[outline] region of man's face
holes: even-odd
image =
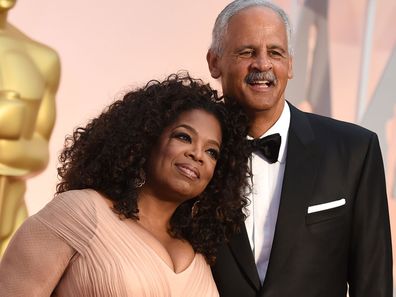
[[[242,10],[231,18],[222,44],[222,51],[219,56],[210,51],[207,57],[212,77],[221,79],[222,86],[224,95],[238,101],[246,110],[250,114],[266,113],[275,117],[281,114],[284,102],[284,92],[288,79],[292,78],[292,60],[288,52],[287,36],[285,27],[281,19],[276,13],[269,9],[261,7],[252,7]]]

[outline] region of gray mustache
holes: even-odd
[[[256,72],[258,71],[251,72],[248,74],[245,80],[248,83],[254,83],[255,81],[262,80],[266,80],[270,82],[271,83],[276,84],[277,82],[277,81],[276,77],[272,71],[273,70],[268,70],[270,71],[262,72]]]

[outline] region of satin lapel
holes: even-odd
[[[230,248],[233,255],[241,270],[246,277],[249,281],[252,286],[258,291],[261,287],[259,277],[251,248],[246,230],[244,223],[241,229],[241,232],[232,238],[229,243]]]
[[[320,153],[316,148],[312,129],[305,114],[289,104],[291,112],[291,121],[288,138],[287,157],[280,203],[277,221],[267,275],[264,284],[271,281],[272,275],[276,278],[281,278],[281,270],[287,263],[288,256],[292,253],[294,244],[298,241],[299,230],[305,226],[305,216],[307,212],[307,206],[312,193],[319,166]]]

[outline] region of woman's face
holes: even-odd
[[[157,146],[153,149],[148,165],[146,181],[144,188],[161,199],[169,199],[181,202],[194,197],[202,193],[212,178],[219,155],[222,138],[222,133],[220,124],[215,116],[203,110],[196,109],[182,113],[170,126],[164,130],[158,142]]]

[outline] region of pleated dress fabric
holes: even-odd
[[[108,201],[95,191],[87,189],[70,191],[61,194],[56,197],[34,216],[36,220],[45,225],[47,229],[73,248],[75,252],[58,284],[51,296],[82,296],[87,297],[91,296],[146,297],[214,297],[219,296],[209,267],[201,254],[196,254],[190,265],[182,272],[175,273],[166,260],[167,255],[164,248],[150,234],[134,221],[129,219],[122,220],[110,208]]]

